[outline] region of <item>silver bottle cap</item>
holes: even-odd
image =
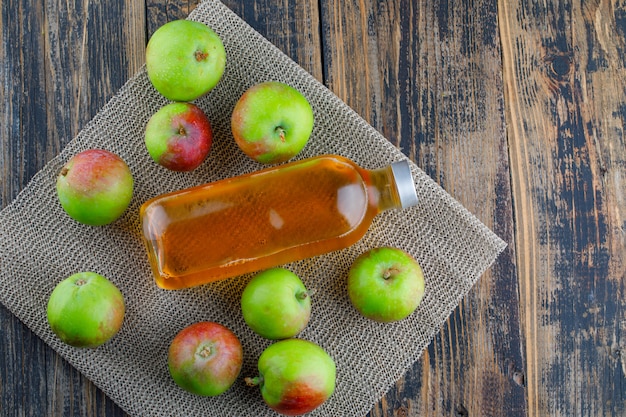
[[[398,161],[391,164],[392,172],[394,176],[402,208],[407,208],[418,204],[418,199],[409,163],[406,159],[401,161]]]

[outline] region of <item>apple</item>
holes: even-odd
[[[216,396],[225,392],[231,387],[241,371],[243,356],[242,346],[238,338],[230,329],[216,322],[205,321],[189,325],[178,333],[171,342],[168,353],[168,368],[175,383],[185,390],[201,396]]]
[[[390,247],[381,247],[372,249],[360,255],[351,265],[348,275],[348,294],[353,305],[362,315],[370,319],[381,322],[391,322],[404,319],[417,309],[424,295],[425,285],[424,277],[421,267],[413,257],[401,249]]]
[[[307,143],[312,132],[314,120],[313,111],[306,97],[296,89],[286,84],[275,81],[270,81],[257,84],[246,90],[235,105],[231,118],[231,127],[234,138],[240,149],[251,158],[261,163],[274,164],[286,161],[297,155]]]
[[[89,149],[74,155],[62,168],[57,178],[56,187],[57,195],[62,207],[69,216],[79,222],[90,225],[102,225],[111,223],[121,216],[128,206],[132,198],[134,181],[130,170],[126,163],[117,155],[109,151],[101,149]]]
[[[226,54],[222,41],[214,31],[203,23],[182,19],[168,22],[157,29],[149,39],[146,49],[146,69],[149,80],[158,92],[171,101],[191,101],[206,94],[216,86],[224,73],[226,62]]]
[[[145,135],[145,142],[148,152],[154,161],[168,169],[176,171],[190,171],[195,169],[204,161],[210,150],[213,136],[210,122],[202,109],[191,103],[178,102],[168,104],[161,108],[151,117],[146,126]]]
[[[274,343],[265,349],[259,358],[258,363],[259,376],[245,379],[248,386],[259,386],[264,401],[270,408],[279,413],[292,416],[305,414],[317,408],[330,398],[335,389],[336,373],[336,366],[334,360],[325,350],[315,343],[300,339],[287,339]]]
[[[241,299],[241,307],[244,319],[251,329],[263,337],[274,340],[285,339],[295,336],[305,328],[309,321],[311,313],[311,302],[310,293],[301,280],[295,273],[283,268],[272,268],[259,273],[250,280],[243,291]]]
[[[123,323],[125,312],[124,297],[118,288],[110,281],[98,273],[88,271],[74,274],[64,279],[56,285],[49,298],[47,306],[47,320],[53,332],[65,343],[75,347],[95,348],[111,339],[120,329]]]

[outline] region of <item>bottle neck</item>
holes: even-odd
[[[370,206],[374,207],[378,213],[387,210],[401,208],[402,206],[397,186],[391,166],[388,166],[383,168],[372,170],[367,170],[368,196]]]

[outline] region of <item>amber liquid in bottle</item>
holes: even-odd
[[[264,269],[344,248],[356,242],[365,234],[375,215],[384,210],[402,206],[391,167],[374,170],[363,169],[344,157],[333,155],[324,155],[160,196],[144,203],[139,211],[149,258],[158,286],[167,289],[181,289]]]

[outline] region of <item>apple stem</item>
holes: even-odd
[[[314,295],[317,291],[317,289],[310,289],[310,290],[298,292],[296,295],[296,298],[300,300],[303,300]]]
[[[285,142],[285,129],[281,126],[279,126],[275,128],[276,132],[278,132],[281,142]]]
[[[78,279],[80,280],[75,281],[75,285],[80,286],[85,285],[87,282],[87,280],[83,279]]]
[[[68,174],[69,170],[67,167],[63,167],[60,173],[61,176],[66,176]]]
[[[244,379],[248,387],[249,386],[259,386],[262,381],[262,377],[258,376],[257,377],[251,378],[252,377],[247,377]]]
[[[204,60],[208,57],[208,53],[198,50],[199,51],[195,51],[194,55],[196,60],[199,62]]]
[[[210,346],[205,346],[200,350],[201,351],[197,354],[204,359],[205,359],[211,356],[212,351]]]
[[[181,136],[185,136],[187,132],[186,131],[183,125],[180,125],[179,128],[179,133]]]
[[[392,277],[393,275],[398,273],[399,271],[397,268],[393,267],[385,270],[383,274],[383,278],[386,280]]]

